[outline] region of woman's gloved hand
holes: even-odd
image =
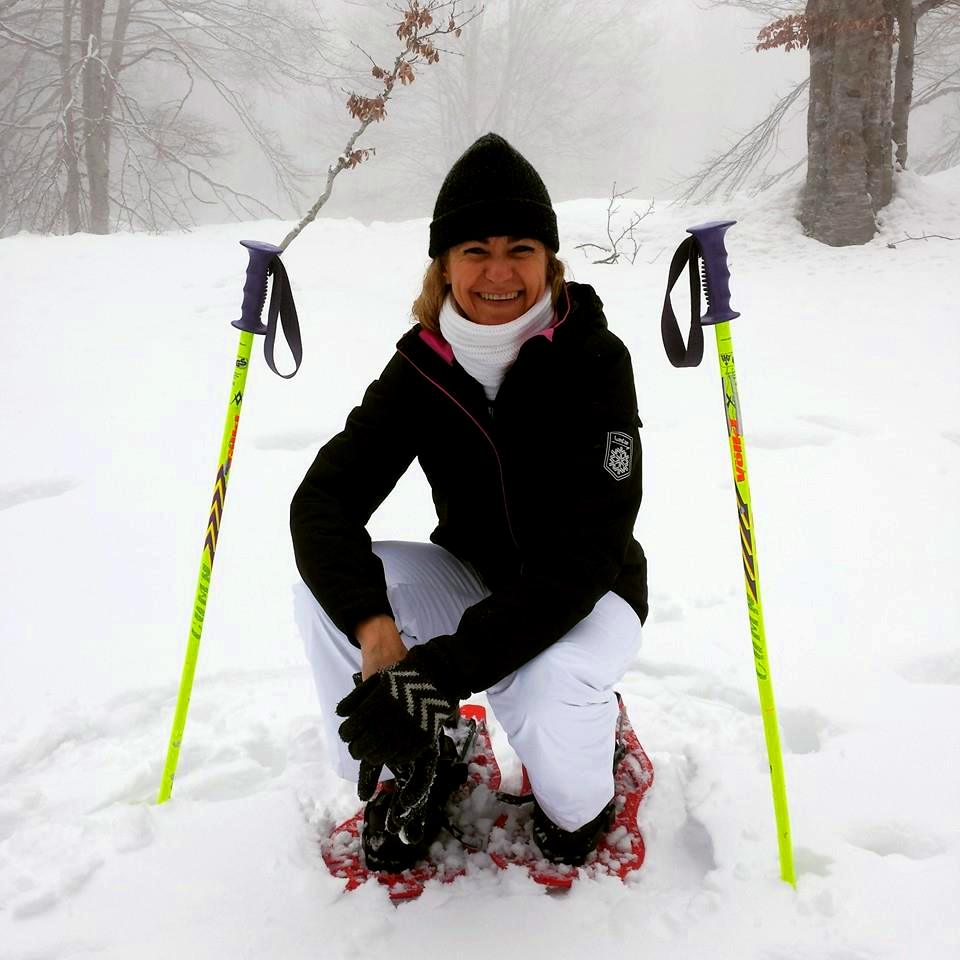
[[[417,843],[423,838],[427,817],[431,814],[430,797],[438,772],[439,748],[435,746],[425,751],[409,764],[402,765],[397,772],[397,788],[394,792],[386,820],[386,830],[397,835],[406,843]]]
[[[440,728],[457,707],[456,697],[439,689],[423,669],[419,650],[415,647],[402,662],[380,671],[362,682],[337,705],[336,714],[346,718],[339,728],[339,736],[347,744],[350,755],[369,764],[386,764],[390,766],[412,762],[425,751],[435,749]]]
[[[395,769],[396,787],[390,791],[385,820],[385,829],[401,838],[405,843],[417,843],[423,836],[427,817],[430,812],[429,802],[430,794],[436,777],[440,751],[438,745],[427,749],[410,763],[397,764]],[[361,761],[358,785],[358,796],[361,801],[368,802],[376,795],[382,765]]]

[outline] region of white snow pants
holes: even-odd
[[[591,614],[545,651],[486,691],[489,703],[510,744],[527,769],[534,794],[547,816],[563,829],[574,830],[595,818],[614,795],[612,765],[618,709],[613,689],[634,659],[641,640],[641,624],[634,610],[620,597],[610,592],[600,599]],[[440,635],[454,634],[464,610],[490,594],[472,568],[434,544],[383,541],[372,546],[383,565],[391,608],[403,642],[408,648]],[[313,672],[335,768],[340,776],[356,783],[359,766],[337,735],[341,719],[335,715],[335,706],[353,687],[352,675],[360,670],[361,652],[334,625],[304,584],[295,587],[296,618]]]

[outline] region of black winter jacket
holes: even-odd
[[[569,283],[558,307],[559,323],[524,343],[491,405],[481,386],[458,365],[447,342],[417,325],[397,343],[397,352],[348,418],[344,429],[321,449],[291,503],[291,527],[297,564],[302,577],[333,621],[351,640],[360,621],[377,614],[391,614],[382,568],[364,526],[416,456],[430,484],[439,522],[429,539],[475,567],[492,594],[465,612],[455,634],[433,638],[421,649],[435,683],[460,698],[487,688],[543,651],[589,614],[600,597],[611,590],[624,598],[644,621],[647,611],[646,560],[632,533],[642,495],[639,421],[631,360],[625,345],[607,329],[601,301],[590,286]]]

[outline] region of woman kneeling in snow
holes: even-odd
[[[441,828],[446,801],[462,780],[443,726],[462,700],[482,690],[527,771],[535,797],[534,838],[547,859],[580,864],[611,823],[618,706],[613,688],[636,654],[647,609],[645,557],[632,533],[641,499],[639,422],[631,362],[627,349],[608,329],[598,296],[589,286],[563,282],[556,219],[547,190],[534,168],[501,137],[489,133],[474,143],[451,168],[439,192],[430,229],[430,264],[413,311],[419,322],[397,343],[397,352],[348,418],[343,430],[321,449],[291,503],[291,528],[298,567],[307,586],[298,596],[298,615],[332,743],[339,743],[338,773],[358,783],[367,804],[362,841],[369,868],[399,872],[421,859]],[[371,542],[364,525],[416,457],[431,487],[439,522],[427,543]],[[384,764],[395,774],[401,790],[375,789]]]

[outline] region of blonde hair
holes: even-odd
[[[412,305],[411,311],[414,318],[425,329],[439,334],[439,315],[449,287],[444,275],[447,253],[432,259],[425,272],[420,293]],[[552,250],[546,249],[546,281],[551,290],[553,305],[557,304],[565,282],[565,266]]]

